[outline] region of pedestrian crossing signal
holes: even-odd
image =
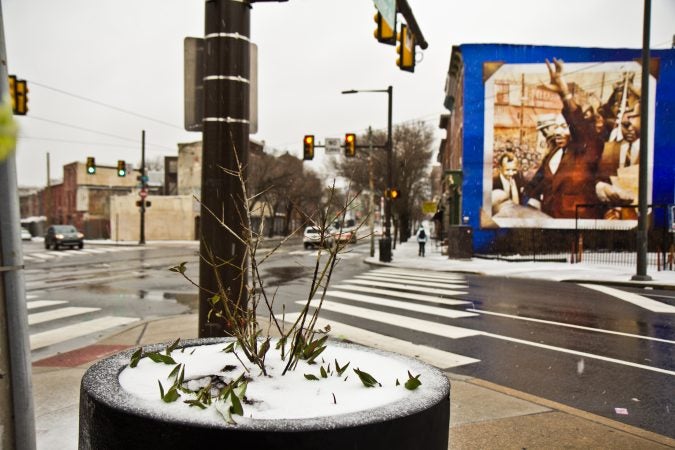
[[[303,160],[312,160],[314,156],[314,135],[305,135],[303,141]]]
[[[96,172],[96,167],[95,158],[93,157],[87,157],[86,170],[88,175],[94,175]]]
[[[348,157],[355,157],[356,138],[355,134],[351,133],[349,133],[345,135],[345,142],[344,146],[345,156]]]
[[[123,160],[118,160],[117,167],[117,176],[122,177],[126,176],[127,170],[126,166],[126,162]]]

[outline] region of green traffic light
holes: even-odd
[[[87,167],[87,173],[90,174],[95,174],[96,170],[96,168],[92,166],[88,166],[90,167]]]

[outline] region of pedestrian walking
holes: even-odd
[[[418,256],[420,256],[424,257],[425,255],[425,245],[428,239],[427,234],[424,229],[423,226],[420,226],[416,236],[419,247]]]

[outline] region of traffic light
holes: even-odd
[[[305,135],[303,141],[303,160],[312,160],[314,156],[314,135]]]
[[[96,173],[96,169],[95,158],[93,157],[87,157],[86,170],[88,175],[93,175]]]
[[[15,115],[16,113],[16,76],[12,75],[8,75],[9,81],[9,89],[10,93],[12,110]]]
[[[385,191],[385,197],[394,200],[398,199],[400,196],[400,191],[396,188],[387,188]]]
[[[117,176],[122,177],[126,176],[127,171],[126,164],[124,160],[118,160],[117,165]]]
[[[355,134],[351,133],[346,133],[345,136],[344,148],[345,156],[348,157],[355,157],[356,138]]]
[[[16,80],[15,88],[16,102],[16,115],[26,115],[28,108],[28,91],[27,82],[24,80]]]
[[[400,31],[397,36],[399,42],[396,49],[399,56],[397,60],[397,64],[401,70],[412,72],[414,72],[415,62],[415,43],[414,36],[407,26],[405,24],[401,24]]]
[[[377,27],[374,31],[374,37],[381,43],[392,45],[396,45],[396,36],[395,34],[396,24],[394,21],[393,28],[390,26],[379,12],[377,12],[374,17]],[[394,19],[396,19],[396,15],[394,15]]]
[[[9,75],[9,88],[12,106],[12,110],[15,115],[26,115],[28,108],[28,91],[27,82],[24,80],[19,80],[13,75]]]

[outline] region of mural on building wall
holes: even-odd
[[[485,123],[482,227],[513,227],[574,228],[577,221],[593,220],[593,228],[626,228],[635,226],[638,189],[640,121],[641,65],[634,61],[614,62],[565,63],[555,58],[532,64],[483,63],[485,86]],[[650,117],[654,115],[656,81],[652,75],[650,79]],[[650,144],[649,155],[651,179],[653,152]],[[651,199],[651,180],[648,197]]]

